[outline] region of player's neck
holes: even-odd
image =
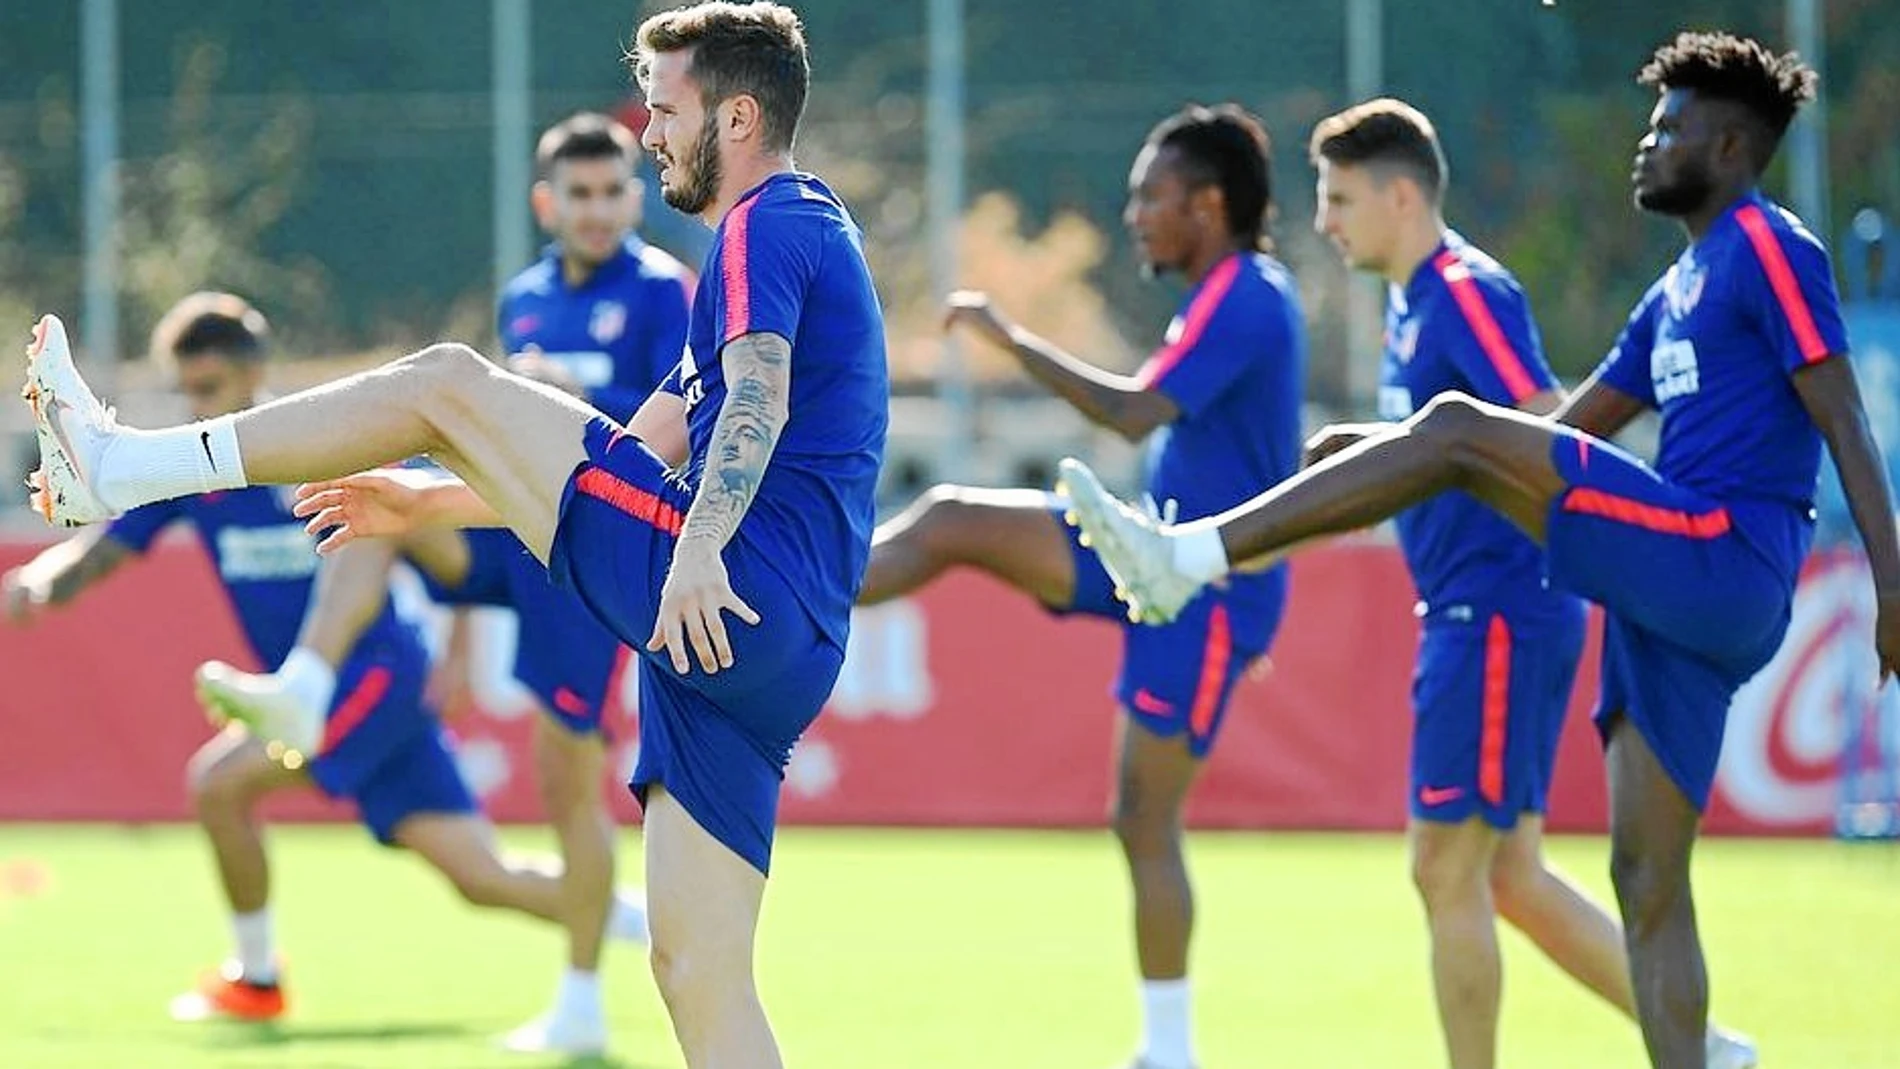
[[[1228,239],[1212,243],[1194,253],[1182,268],[1182,273],[1189,285],[1198,285],[1217,265],[1241,250],[1237,242]]]
[[[1734,183],[1713,191],[1700,208],[1677,218],[1691,244],[1698,242],[1716,222],[1732,208],[1737,201],[1749,195],[1757,187],[1758,181],[1752,176],[1739,183]]]
[[[1445,239],[1448,228],[1441,217],[1435,214],[1404,228],[1395,243],[1393,254],[1383,274],[1386,280],[1402,288],[1408,285],[1420,267],[1434,252]]]
[[[567,288],[575,289],[585,284],[601,267],[600,263],[586,261],[563,253],[560,258],[563,281]]]
[[[773,153],[754,156],[740,163],[727,163],[728,168],[723,176],[719,193],[700,215],[701,221],[710,228],[717,228],[728,213],[746,193],[777,175],[792,172],[795,166],[789,154]]]

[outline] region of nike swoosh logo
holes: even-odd
[[[1152,715],[1171,715],[1175,712],[1173,705],[1155,696],[1145,689],[1138,689],[1133,696],[1132,702],[1137,710]]]
[[[1448,803],[1462,797],[1466,791],[1461,787],[1436,788],[1428,787],[1422,787],[1419,791],[1419,799],[1422,804],[1428,807],[1436,806]]]
[[[217,472],[218,468],[210,444],[208,430],[201,430],[200,435],[201,445],[207,460],[213,472]]]

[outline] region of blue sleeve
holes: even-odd
[[[519,347],[519,337],[512,328],[514,299],[512,293],[504,291],[502,298],[497,303],[497,317],[496,324],[497,334],[502,350],[499,355],[504,358],[517,352]]]
[[[1278,290],[1268,289],[1261,300],[1239,299],[1209,284],[1191,303],[1183,315],[1170,325],[1167,339],[1136,374],[1143,387],[1162,393],[1190,418],[1205,410],[1246,373],[1258,365],[1261,352],[1289,353],[1298,344],[1290,317],[1292,313]]]
[[[737,338],[750,333],[775,333],[789,340],[796,339],[807,296],[822,261],[824,246],[823,230],[810,219],[761,203],[757,196],[729,213],[720,230],[717,283],[712,288],[715,335],[719,348]],[[701,359],[717,356],[700,353]]]
[[[671,371],[662,379],[654,392],[659,393],[665,393],[680,397],[684,397],[684,386],[685,364],[683,360],[675,363]]]
[[[1739,272],[1742,303],[1784,371],[1793,371],[1849,350],[1839,306],[1839,298],[1827,252],[1817,239],[1800,228],[1773,226],[1765,212],[1752,205],[1741,209],[1737,214],[1759,270]]]
[[[184,504],[186,499],[176,498],[140,506],[128,511],[110,523],[106,531],[106,537],[136,553],[144,553],[164,528],[185,516]]]
[[[1478,398],[1514,408],[1535,394],[1554,388],[1557,383],[1545,359],[1539,335],[1522,293],[1500,278],[1466,275],[1447,279],[1451,306],[1430,320],[1424,344],[1434,344]]]
[[[1655,317],[1661,301],[1662,283],[1659,279],[1650,289],[1632,313],[1608,354],[1599,366],[1596,374],[1602,382],[1652,408],[1656,407],[1651,367],[1651,352],[1654,344]]]

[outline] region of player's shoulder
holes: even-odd
[[[1522,289],[1515,275],[1498,259],[1453,231],[1448,231],[1443,247],[1433,254],[1429,262],[1430,273],[1439,282],[1447,286],[1472,284],[1489,294],[1521,297]]]
[[[629,250],[636,260],[639,277],[644,280],[678,282],[688,279],[691,273],[684,263],[664,250],[636,239],[630,239]]]
[[[504,285],[501,298],[504,303],[544,296],[554,293],[557,265],[553,258],[544,257],[516,274]]]
[[[1727,234],[1733,254],[1759,260],[1767,250],[1770,242],[1791,260],[1813,264],[1826,262],[1829,256],[1826,245],[1797,214],[1762,194],[1753,193],[1743,198],[1732,214],[1737,226],[1728,229]]]
[[[1232,262],[1234,274],[1228,286],[1229,296],[1241,298],[1222,302],[1233,307],[1298,312],[1300,302],[1298,285],[1289,268],[1271,253],[1264,251],[1241,252]]]

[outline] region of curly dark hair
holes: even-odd
[[[1765,165],[1800,107],[1817,96],[1819,76],[1794,53],[1777,54],[1756,40],[1721,32],[1685,32],[1658,48],[1637,75],[1636,82],[1651,88],[1692,90],[1698,94],[1738,103],[1761,124],[1764,137],[1758,162]]]

